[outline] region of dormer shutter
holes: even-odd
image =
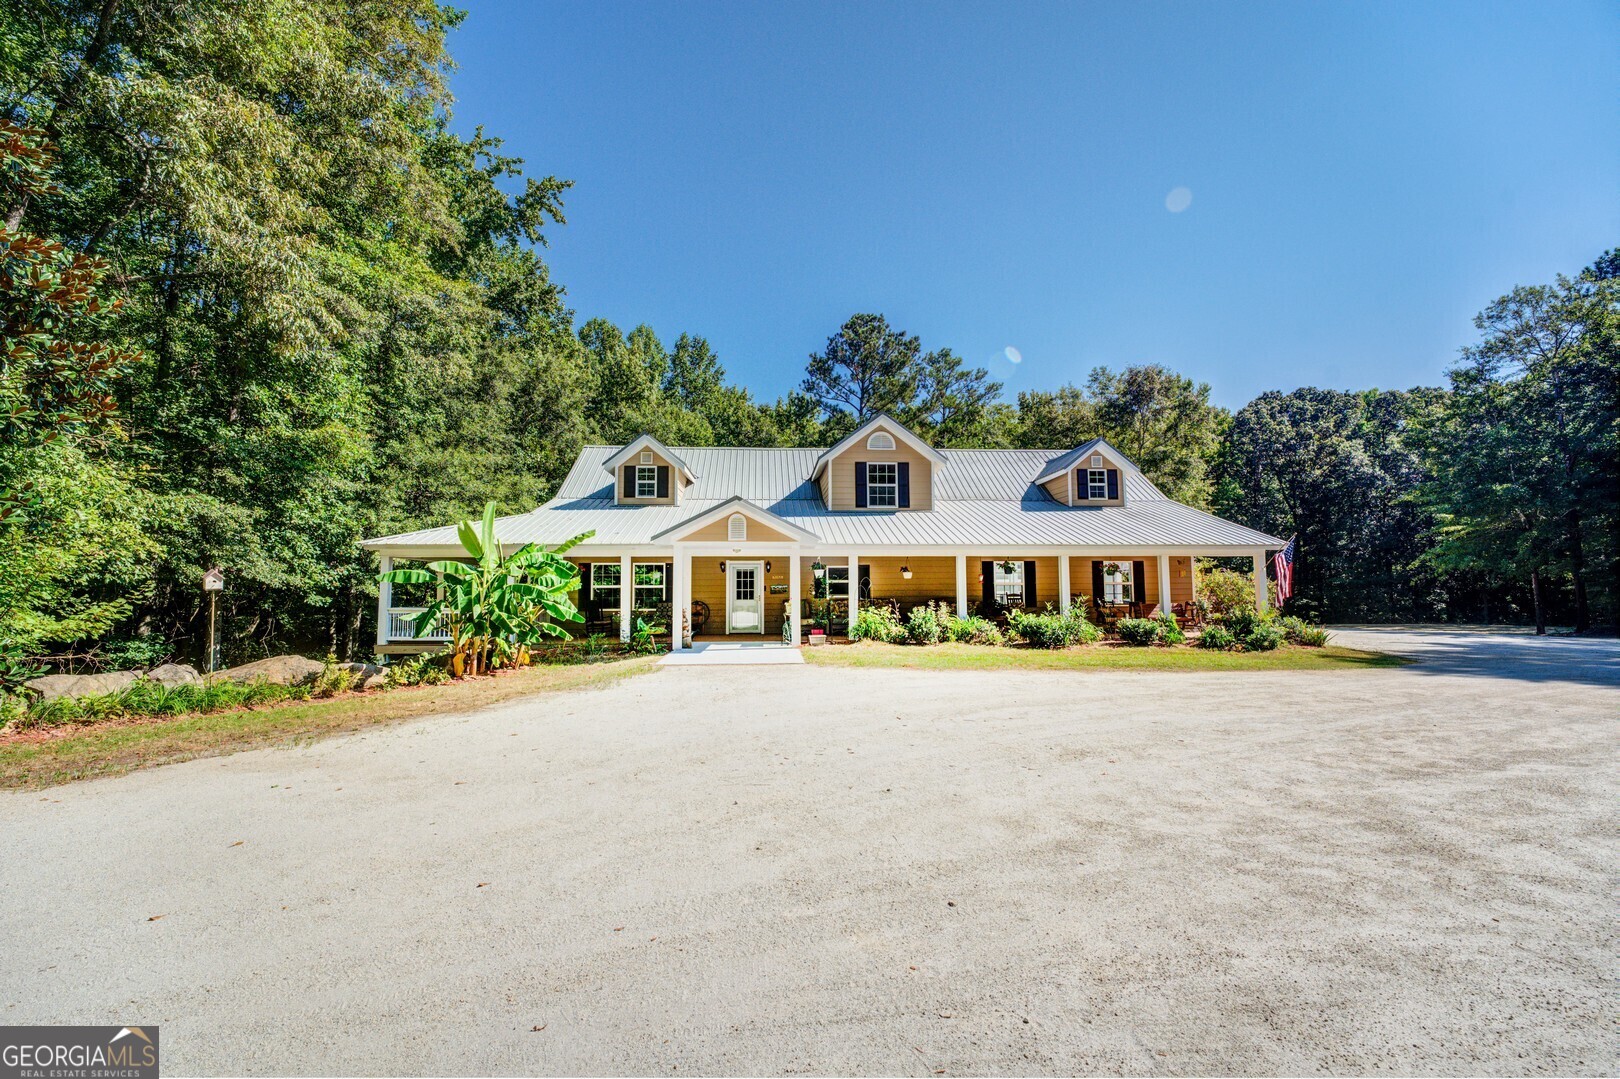
[[[1119,472],[1115,469],[1107,469],[1107,495],[1110,500],[1114,500],[1119,498]]]
[[[670,466],[659,465],[657,469],[657,497],[661,499],[670,497]]]
[[[909,462],[902,461],[897,464],[897,503],[899,508],[910,508],[910,487]]]
[[[635,480],[635,465],[625,465],[622,470],[622,498],[634,498],[636,493]]]
[[[855,504],[857,508],[868,508],[868,480],[867,463],[859,460],[855,465]]]
[[[1075,470],[1073,478],[1075,501],[1089,500],[1089,474],[1085,468]]]

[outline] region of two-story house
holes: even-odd
[[[628,638],[638,613],[657,612],[681,648],[683,623],[701,635],[763,635],[798,644],[806,597],[836,599],[847,625],[863,602],[949,602],[962,614],[1019,607],[1067,609],[1079,596],[1097,608],[1143,614],[1185,603],[1195,596],[1195,556],[1239,556],[1253,559],[1256,602],[1266,606],[1266,552],[1284,541],[1168,499],[1125,456],[1101,438],[1067,450],[944,450],[934,448],[894,419],[878,415],[830,449],[668,447],[647,434],[623,446],[584,447],[554,498],[528,513],[498,519],[497,534],[509,550],[531,542],[555,544],[590,531],[593,536],[567,554],[581,568],[580,606],[596,624]],[[364,541],[387,569],[397,562],[462,556],[453,525]],[[417,651],[409,619],[417,608],[397,606],[386,583],[379,592],[379,652]]]

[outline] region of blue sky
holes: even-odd
[[[1235,408],[1266,388],[1439,385],[1481,306],[1510,287],[1576,271],[1620,240],[1620,6],[1612,3],[1128,4],[1043,5],[531,3],[464,0],[470,14],[453,36],[457,130],[482,124],[536,173],[575,180],[547,257],[579,317],[650,324],[668,344],[682,331],[708,337],[734,380],[771,399],[798,384],[806,358],[853,312],[876,310],[932,348],[947,346],[1005,381],[1008,394],[1083,380],[1092,366],[1158,362],[1212,384],[1216,402]]]

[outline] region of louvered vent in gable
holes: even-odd
[[[878,451],[892,451],[897,447],[894,438],[887,432],[879,431],[873,433],[868,439],[866,445],[867,449]]]
[[[728,541],[745,541],[747,530],[747,518],[741,514],[732,514],[728,521]]]

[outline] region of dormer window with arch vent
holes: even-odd
[[[892,451],[896,449],[896,442],[892,435],[883,431],[876,431],[867,439],[866,449],[876,451]]]
[[[747,541],[747,518],[741,514],[732,514],[728,520],[728,526],[727,533],[729,541],[736,542]]]

